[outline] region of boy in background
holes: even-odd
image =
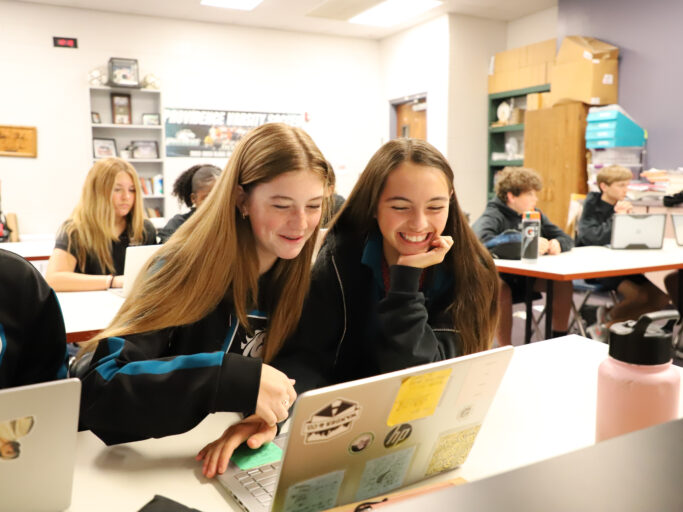
[[[628,185],[632,177],[631,171],[625,167],[613,165],[604,168],[597,174],[597,182],[600,192],[590,192],[584,202],[582,214],[578,224],[577,246],[605,245],[610,244],[613,214],[629,214],[632,210],[632,204],[625,200]],[[587,280],[592,283],[599,283],[609,290],[615,290],[625,298],[608,310],[603,306],[597,309],[597,323],[588,328],[589,334],[595,339],[606,341],[609,327],[612,323],[639,318],[642,314],[664,308],[669,302],[669,297],[642,274],[635,274]]]
[[[537,194],[542,188],[542,180],[536,171],[526,168],[506,167],[496,175],[495,191],[496,197],[488,203],[484,212],[472,227],[479,239],[484,243],[492,239],[507,230],[521,231],[522,214],[526,211],[538,211],[541,216],[541,230],[539,240],[539,255],[552,255],[571,250],[574,244],[572,238],[555,225],[541,212],[535,208],[538,199]],[[526,285],[524,276],[501,274],[500,311],[497,336],[499,346],[511,345],[512,315],[512,304],[524,301]],[[571,281],[552,282],[554,286],[553,317],[553,337],[566,335],[573,293],[573,287]],[[544,279],[535,279],[534,291],[546,291],[548,281]]]

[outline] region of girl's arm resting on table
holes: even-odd
[[[93,275],[83,274],[75,272],[77,261],[73,255],[63,249],[55,248],[48,262],[45,277],[49,285],[56,291],[87,291],[104,290],[110,287],[110,283],[115,286],[120,283],[120,280],[112,283],[112,279],[110,275]]]
[[[110,338],[100,341],[88,370],[82,380],[83,387],[79,428],[91,430],[108,445],[187,432],[196,425],[209,413],[221,411],[232,411],[250,414],[255,410],[261,374],[261,360],[220,352],[209,352],[167,357],[162,357],[170,341],[170,329],[121,338]]]

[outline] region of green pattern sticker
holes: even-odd
[[[270,442],[257,449],[252,449],[248,447],[246,443],[239,446],[233,453],[231,459],[241,470],[248,470],[263,465],[276,462],[282,459],[282,449],[274,443]]]

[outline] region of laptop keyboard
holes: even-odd
[[[260,466],[249,470],[237,473],[235,477],[240,484],[260,503],[265,507],[269,507],[274,495],[278,474],[280,470],[281,462],[278,462],[272,464]]]

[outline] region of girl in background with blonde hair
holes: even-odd
[[[273,365],[296,379],[298,392],[326,385],[370,376],[485,350],[491,348],[498,312],[498,276],[493,260],[469,226],[456,198],[451,167],[440,152],[425,141],[405,138],[389,141],[373,155],[341,210],[333,220],[312,271],[310,290],[297,332],[285,344]],[[209,477],[224,472],[233,450],[245,440],[252,449],[273,438],[275,430],[254,419],[234,424],[218,439],[201,450],[198,457],[206,460],[204,472]]]
[[[79,361],[86,369],[76,371],[83,383],[80,419],[82,428],[90,429],[108,444],[181,433],[192,428],[209,413],[221,411],[252,412],[269,426],[285,419],[296,395],[290,379],[266,363],[272,360],[283,342],[295,330],[309,282],[310,264],[320,221],[329,172],[326,161],[310,137],[300,129],[281,124],[267,124],[252,130],[240,141],[199,214],[191,216],[147,264],[111,325],[83,348]]]
[[[138,175],[132,165],[120,158],[108,158],[96,162],[87,175],[80,200],[71,217],[61,226],[46,272],[46,281],[56,291],[99,290],[123,286],[123,271],[126,248],[130,245],[149,245],[157,243],[155,227],[144,216]]]

